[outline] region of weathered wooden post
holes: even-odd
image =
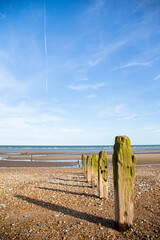
[[[86,176],[86,159],[85,154],[82,154],[82,171],[85,176]]]
[[[106,151],[102,151],[99,153],[98,166],[98,185],[99,197],[102,198],[108,198],[108,159]]]
[[[92,170],[91,185],[92,187],[96,187],[98,184],[98,159],[97,154],[93,154],[92,157]]]
[[[87,157],[87,179],[88,183],[91,183],[91,177],[92,175],[91,176],[92,172],[92,164],[91,166],[92,162],[92,157],[93,156],[89,155]]]
[[[112,161],[113,165],[114,185],[115,210],[115,219],[117,227],[119,231],[124,231],[132,227],[134,214],[134,186],[135,168],[136,158],[133,154],[132,152],[130,139],[126,136],[117,136],[115,139],[114,151]]]

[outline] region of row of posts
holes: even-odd
[[[134,206],[134,186],[135,168],[136,158],[132,152],[130,139],[126,136],[117,136],[115,139],[114,149],[112,157],[113,170],[114,190],[115,215],[116,228],[120,231],[124,231],[128,229],[133,226]],[[106,151],[101,151],[97,157],[97,154],[89,155],[86,158],[85,154],[82,154],[82,170],[85,176],[92,187],[98,187],[99,197],[108,199],[108,159]]]

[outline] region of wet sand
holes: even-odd
[[[13,161],[3,160],[5,161],[0,161],[0,168],[5,168],[9,167],[10,169],[10,167],[17,168],[15,167],[21,168],[21,167],[38,168],[49,168],[66,167],[73,167],[78,166],[78,162],[72,162],[58,161],[58,160],[55,162],[37,161],[39,162],[29,161]]]
[[[72,152],[68,153],[69,152],[57,153],[58,152],[54,153],[54,152],[50,153],[42,152],[29,152],[25,155],[22,155],[22,152],[15,152],[11,154],[9,153],[11,152],[0,152],[0,156],[2,159],[5,158],[5,160],[0,160],[0,167],[71,167],[76,166],[77,168],[78,160],[82,159],[81,158],[81,154],[83,153]],[[137,165],[146,164],[160,164],[160,152],[155,150],[146,151],[142,150],[144,151],[137,152],[137,150],[135,154],[137,158]],[[111,164],[112,161],[112,152],[107,152],[108,154],[108,159]],[[75,162],[68,162],[64,160],[75,160]],[[56,161],[54,162],[46,162],[52,160]],[[31,154],[32,156],[32,160],[34,161],[29,161],[27,160],[31,160]]]
[[[160,194],[159,190],[160,186],[160,166],[150,166],[136,166],[134,206],[135,206],[134,215],[133,228],[125,232],[119,232],[115,230],[114,211],[114,196],[112,167],[109,167],[109,197],[105,201],[98,198],[97,188],[92,188],[86,181],[80,168],[27,168],[0,168],[0,210],[1,214],[0,223],[0,239],[4,240],[9,239],[35,240],[42,239],[64,239],[68,240],[97,239],[117,239],[121,240],[126,239],[139,239],[143,240],[160,239],[159,229],[160,225],[159,204]]]

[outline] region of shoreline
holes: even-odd
[[[55,167],[73,167],[78,166],[78,161],[81,160],[81,156],[82,152],[77,154],[77,152],[72,152],[68,153],[64,152],[55,153],[37,152],[27,152],[27,154],[22,154],[22,152],[14,152],[12,155],[9,151],[7,152],[0,151],[0,168],[3,167]],[[136,165],[153,164],[160,164],[160,152],[155,150],[149,151],[149,152],[146,150],[134,153],[137,158],[137,162]],[[112,154],[111,152],[107,152],[108,156],[108,162],[111,163],[112,161]],[[71,160],[71,163],[66,161]],[[31,159],[31,154],[32,156],[32,162]],[[92,151],[90,154],[94,153]]]

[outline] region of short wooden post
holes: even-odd
[[[91,183],[91,179],[92,167],[91,163],[92,159],[92,157],[93,156],[89,155],[87,157],[87,179],[88,183]]]
[[[91,185],[92,187],[96,187],[98,184],[98,159],[97,154],[93,154],[92,157],[92,170]]]
[[[82,154],[82,171],[85,176],[86,174],[86,159],[85,154]]]
[[[117,227],[119,231],[124,231],[132,227],[134,214],[134,186],[135,168],[136,158],[133,154],[132,152],[130,139],[126,136],[117,136],[115,139],[114,151],[112,160],[113,164],[114,186],[115,209],[115,219]]]
[[[98,166],[98,185],[99,197],[102,198],[108,198],[108,159],[106,151],[102,151],[99,153]]]

